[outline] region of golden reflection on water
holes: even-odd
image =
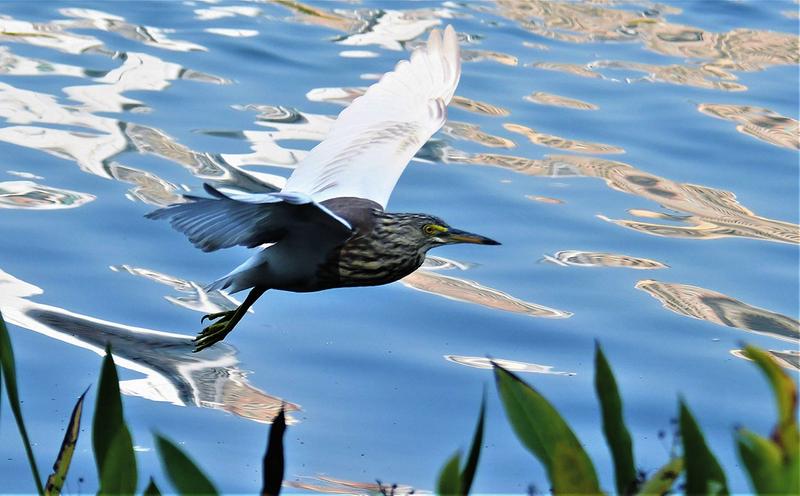
[[[451,121],[447,121],[442,128],[443,133],[454,138],[466,140],[490,148],[504,148],[509,149],[517,146],[512,140],[499,136],[489,134],[482,131],[478,125],[463,122]]]
[[[493,369],[493,363],[513,372],[524,373],[533,373],[550,375],[571,376],[577,375],[573,372],[554,371],[552,366],[542,365],[533,363],[521,362],[503,359],[470,356],[446,355],[443,357],[448,361],[473,368],[484,369]]]
[[[668,22],[665,16],[680,13],[680,9],[644,0],[630,3],[630,9],[618,9],[619,3],[590,1],[562,2],[550,0],[497,0],[497,14],[518,22],[520,27],[541,36],[570,43],[590,43],[600,41],[635,41],[641,43],[646,49],[662,55],[701,60],[704,66],[741,71],[755,71],[777,65],[796,65],[800,60],[800,51],[797,36],[793,34],[751,29],[735,29],[725,33],[715,33],[695,27]]]
[[[665,283],[653,280],[643,280],[636,283],[636,288],[646,292],[661,302],[665,308],[678,314],[752,332],[795,343],[800,343],[800,322],[790,317],[761,308],[753,306],[724,294],[700,287],[683,284]]]
[[[266,393],[250,385],[245,371],[239,369],[235,349],[226,343],[202,353],[192,353],[193,345],[191,336],[132,326],[105,320],[34,302],[30,298],[44,294],[41,289],[0,270],[0,304],[5,319],[11,324],[43,334],[51,338],[104,355],[106,344],[110,344],[117,365],[141,374],[143,378],[120,381],[120,389],[123,394],[183,406],[194,406],[222,410],[250,420],[268,423],[275,417],[284,402],[287,413],[298,410],[298,406]],[[287,416],[287,423],[297,423],[295,419]]]
[[[596,110],[600,109],[597,105],[579,100],[550,93],[542,92],[535,92],[524,97],[525,100],[535,103],[547,105],[582,110]]]
[[[800,125],[797,120],[783,116],[766,108],[750,106],[726,104],[715,104],[705,103],[698,105],[698,110],[703,113],[717,118],[731,121],[737,123],[736,130],[741,133],[774,145],[800,151]]]
[[[438,270],[457,267],[463,270],[468,267],[459,266],[458,262],[444,263],[450,261],[436,257],[427,257],[433,262],[424,264],[421,268],[399,281],[406,286],[424,292],[433,294],[457,301],[474,304],[493,309],[536,317],[551,318],[571,318],[572,313],[521,300],[499,290],[484,286],[474,281],[439,274]]]
[[[523,135],[535,144],[548,147],[575,152],[595,154],[616,154],[625,153],[624,149],[611,145],[574,140],[569,139],[543,133],[519,124],[506,123],[503,126],[506,130]]]
[[[647,234],[667,237],[693,239],[713,239],[727,237],[740,237],[796,244],[800,244],[800,227],[794,224],[758,216],[738,202],[732,192],[693,184],[677,182],[642,171],[626,163],[599,158],[567,155],[554,155],[538,160],[515,156],[483,153],[470,154],[451,149],[445,152],[444,160],[449,162],[497,166],[532,176],[565,178],[578,177],[594,177],[603,179],[610,188],[637,196],[657,203],[666,209],[683,213],[678,215],[642,210],[629,210],[630,213],[644,217],[684,223],[689,225],[655,223],[627,220],[616,220],[600,215],[603,220]]]
[[[555,264],[564,266],[587,267],[609,267],[626,268],[644,270],[650,270],[668,268],[668,265],[655,260],[618,254],[569,250],[567,251],[560,251],[551,256],[546,254],[544,260]]]

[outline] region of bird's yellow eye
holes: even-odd
[[[447,229],[442,226],[441,226],[434,224],[428,224],[424,226],[423,230],[427,235],[431,235],[432,236],[447,231]]]

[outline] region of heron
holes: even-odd
[[[447,104],[451,101],[460,78],[460,50],[456,31],[450,25],[442,31],[433,29],[425,45],[414,50],[408,60],[403,60],[340,113],[326,138],[310,151],[292,173],[282,189],[260,194],[217,189],[205,183],[206,197],[186,195],[183,203],[174,204],[146,214],[150,219],[166,219],[194,245],[205,252],[238,246],[259,249],[231,272],[208,285],[206,291],[223,290],[234,293],[249,289],[246,299],[236,309],[203,316],[211,322],[195,338],[194,352],[200,351],[226,338],[258,298],[270,289],[297,292],[314,292],[333,288],[382,285],[399,280],[420,267],[429,249],[456,243],[499,245],[493,239],[454,228],[436,216],[418,213],[397,213],[385,211],[390,195],[408,162],[445,122]]]

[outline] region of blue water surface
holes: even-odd
[[[73,403],[85,388],[96,383],[105,342],[113,345],[139,465],[141,491],[151,474],[162,489],[170,488],[154,447],[153,432],[162,433],[187,450],[224,493],[257,493],[268,422],[286,401],[291,423],[286,438],[286,492],[342,489],[367,493],[376,479],[430,492],[447,457],[468,446],[485,387],[489,415],[474,493],[548,492],[546,472],[514,436],[494,389],[491,370],[462,365],[488,356],[509,362],[562,412],[594,461],[604,489],[614,488],[612,463],[602,433],[593,383],[594,342],[601,342],[617,376],[639,468],[651,474],[671,457],[679,394],[690,406],[727,473],[731,492],[749,492],[731,434],[739,424],[766,435],[775,420],[773,400],[760,372],[737,353],[748,342],[772,351],[796,380],[798,369],[798,22],[795,1],[636,1],[619,5],[541,0],[484,2],[319,1],[274,3],[224,0],[172,2],[2,2],[0,12],[0,307],[10,328],[25,416],[41,471],[47,472],[57,452]],[[192,355],[190,341],[203,314],[233,307],[227,296],[201,289],[249,256],[243,247],[203,254],[165,223],[149,221],[143,215],[201,189],[203,182],[250,191],[289,175],[301,156],[323,138],[343,102],[340,89],[366,87],[424,41],[431,29],[449,24],[459,32],[464,59],[457,100],[448,108],[448,123],[411,162],[394,191],[389,210],[437,214],[455,226],[499,239],[501,247],[458,245],[435,250],[430,265],[394,285],[299,294],[269,291],[224,343]],[[0,449],[0,491],[13,494],[36,491],[4,401]],[[84,493],[97,491],[88,414],[64,492]],[[89,389],[86,412],[94,412],[94,389]]]

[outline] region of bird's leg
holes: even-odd
[[[195,347],[193,351],[198,352],[224,339],[226,335],[232,331],[236,325],[260,296],[265,292],[267,288],[257,286],[252,289],[243,303],[233,311],[221,312],[216,314],[212,314],[205,316],[212,320],[216,319],[220,319],[203,329],[194,339]]]

